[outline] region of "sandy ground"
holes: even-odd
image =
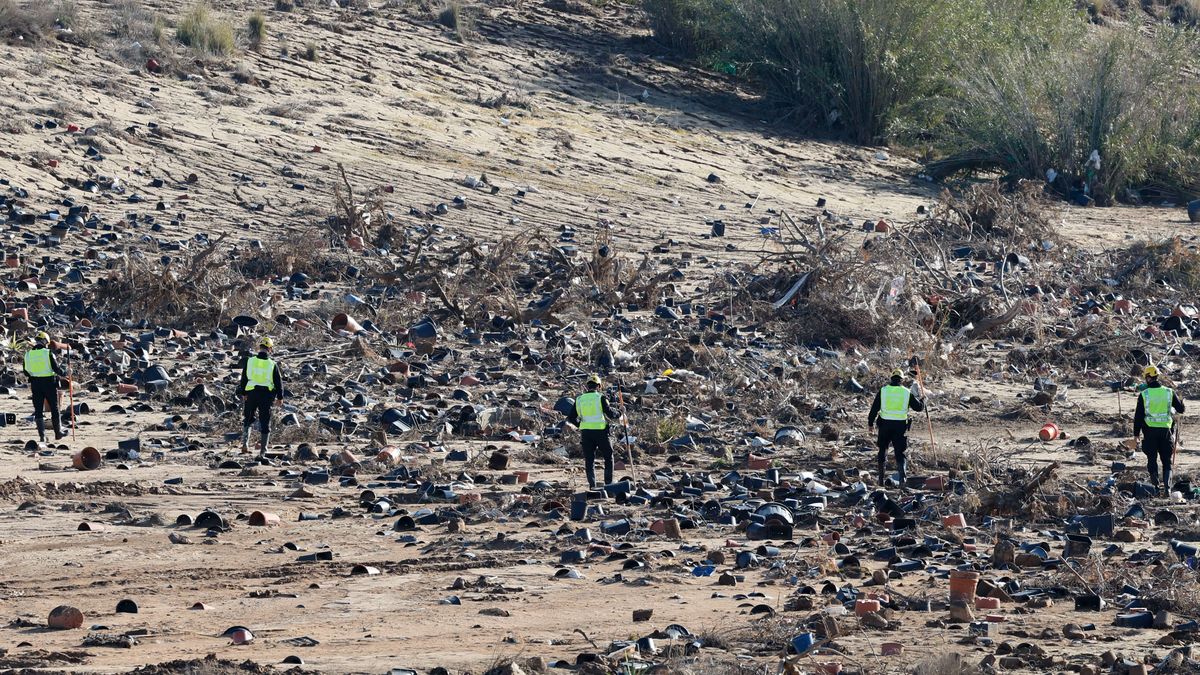
[[[485,7],[477,38],[464,44],[426,18],[390,9],[371,13],[308,6],[292,13],[268,12],[269,37],[262,50],[238,57],[261,82],[238,84],[226,68],[205,68],[192,79],[148,74],[137,60],[72,45],[0,48],[4,130],[0,172],[45,207],[64,196],[85,197],[64,181],[98,175],[118,177],[146,199],[135,210],[187,214],[166,236],[228,231],[238,238],[263,238],[310,223],[328,210],[339,163],[359,188],[390,186],[387,208],[403,213],[467,195],[468,209],[451,211],[442,226],[483,236],[577,228],[583,241],[607,228],[628,251],[673,239],[719,266],[778,249],[764,227],[778,226],[780,211],[810,216],[819,196],[854,223],[885,218],[902,226],[936,198],[937,188],[914,179],[914,163],[869,149],[795,139],[773,123],[738,114],[748,102],[716,93],[728,83],[653,60],[654,48],[620,10],[609,8],[571,15],[520,1]],[[763,623],[747,610],[760,602],[781,610],[795,583],[753,569],[735,589],[689,575],[702,547],[755,547],[731,528],[688,530],[683,545],[657,538],[635,545],[648,569],[631,572],[603,558],[578,565],[582,580],[556,579],[561,523],[536,514],[468,522],[460,533],[426,526],[411,544],[357,504],[374,475],[364,471],[358,487],[310,486],[313,498],[289,499],[300,483],[268,465],[249,472],[214,467],[237,452],[214,433],[189,433],[208,449],[84,473],[69,469],[70,452],[88,445],[107,450],[140,433],[144,445],[173,433],[148,430],[176,411],[152,401],[152,413],[86,415],[70,448],[32,457],[21,449],[32,427],[0,430],[0,580],[0,617],[42,625],[51,608],[69,602],[85,612],[84,630],[56,632],[16,623],[0,630],[0,668],[40,667],[77,672],[117,672],[145,664],[207,655],[275,665],[294,653],[312,670],[378,673],[401,667],[480,672],[495,660],[537,656],[574,663],[575,657],[677,622],[728,644],[701,652],[723,673],[736,658],[774,666],[779,657],[756,648],[787,622]],[[984,444],[1015,465],[1060,461],[1071,481],[1107,476],[1108,459],[1084,459],[1063,441],[1036,443],[1041,420],[999,421],[995,413],[1015,402],[1025,386],[950,380],[935,383],[934,429],[940,454]],[[1134,658],[1164,654],[1159,632],[1112,627],[1113,610],[1080,617],[1068,601],[1038,611],[1005,605],[998,641],[1037,642],[1060,661],[1027,672],[1065,671],[1111,648]],[[959,651],[975,663],[994,649],[957,643],[966,630],[925,623],[945,614],[899,612],[899,631],[855,629],[839,639],[850,655],[843,662],[869,672],[907,672],[925,656]],[[1182,208],[1062,209],[1062,232],[1070,244],[1094,252],[1169,233],[1195,239]],[[1072,407],[1058,419],[1071,434],[1115,445],[1116,398],[1091,381],[1071,391]],[[871,466],[862,432],[777,456],[785,471]],[[790,572],[814,586],[832,575],[829,548],[818,539],[788,552]],[[212,508],[232,521],[233,529],[212,539],[173,521]],[[96,632],[150,631],[134,649],[79,646],[89,627]],[[915,573],[893,583],[898,593],[944,598],[946,580]],[[565,492],[581,484],[576,470],[517,463]],[[1088,642],[1038,638],[1070,621],[1097,625]],[[120,195],[105,195],[86,202],[112,220],[135,208]],[[500,507],[511,506],[521,486],[487,486],[477,491]],[[940,474],[922,429],[914,431],[921,470]],[[32,126],[51,117],[95,130],[86,136]],[[259,529],[238,518],[257,509],[276,513],[281,525]],[[221,633],[235,624],[250,627],[258,640],[236,648]],[[495,195],[462,187],[463,178],[484,174],[503,189]],[[122,507],[137,517],[161,515],[162,525],[120,525]],[[300,512],[327,514],[339,506],[351,516],[299,522]],[[21,390],[0,399],[3,409],[26,412]],[[298,563],[299,555],[331,549],[331,562]],[[79,398],[101,412],[116,400],[83,393]],[[248,7],[222,2],[216,8],[240,22]],[[903,642],[903,656],[879,656],[882,642]],[[316,64],[297,57],[306,41],[319,45]],[[705,237],[716,217],[728,225],[724,240]],[[1185,442],[1180,471],[1192,473],[1198,464]],[[119,599],[137,601],[137,615],[113,613]],[[959,395],[983,391],[983,404],[959,405]],[[653,607],[652,621],[634,624],[631,611]],[[378,576],[351,576],[356,563],[380,569]],[[103,150],[100,164],[82,156],[89,143]],[[101,3],[82,0],[85,15],[101,17]],[[178,13],[174,3],[147,4],[165,16]],[[427,467],[431,455],[414,451],[410,465]],[[860,421],[869,400],[847,402]],[[83,521],[103,523],[101,532],[76,531]],[[835,656],[801,659],[806,671]],[[81,247],[69,242],[58,254],[81,256]],[[172,532],[188,536],[191,545],[170,543]],[[303,636],[320,642],[313,647],[288,643]],[[483,442],[455,444],[481,454]],[[507,93],[510,104],[482,105]],[[1141,456],[1117,452],[1136,468]],[[438,604],[455,594],[462,605]],[[847,527],[835,518],[824,529]]]
[[[531,518],[467,524],[460,533],[448,533],[445,526],[423,527],[412,544],[401,543],[390,518],[368,516],[357,503],[360,490],[373,487],[367,478],[358,489],[311,485],[312,499],[287,499],[300,483],[275,477],[277,470],[263,466],[256,477],[200,465],[195,455],[117,468],[113,462],[88,474],[61,467],[67,453],[31,458],[13,441],[4,451],[2,537],[7,573],[0,601],[2,615],[40,625],[51,608],[66,601],[86,612],[85,628],[118,632],[144,627],[151,632],[134,649],[90,648],[82,664],[66,664],[45,656],[39,665],[79,672],[109,672],[144,664],[215,653],[224,658],[270,664],[296,653],[309,667],[330,672],[383,672],[393,667],[476,669],[496,659],[536,656],[573,662],[577,653],[596,651],[574,630],[581,629],[600,644],[645,634],[648,625],[631,622],[632,609],[654,608],[651,626],[681,623],[697,633],[727,636],[733,652],[753,653],[738,643],[755,629],[747,608],[760,602],[781,610],[793,586],[756,570],[747,571],[745,589],[722,587],[687,573],[699,557],[685,547],[703,545],[729,552],[757,545],[728,527],[686,531],[685,546],[661,539],[635,545],[649,563],[647,571],[622,572],[622,561],[594,561],[577,566],[584,579],[556,580],[557,551],[569,547],[555,533],[561,523]],[[1002,607],[1007,620],[996,639],[1024,640],[1069,622],[1095,622],[1094,639],[1082,644],[1061,640],[1039,641],[1051,655],[1073,662],[1090,662],[1108,647],[1131,655],[1155,651],[1159,631],[1128,631],[1110,626],[1112,611],[1080,617],[1067,601],[1041,611]],[[1001,448],[1013,464],[1063,462],[1065,475],[1081,482],[1105,474],[1104,461],[1086,461],[1064,442],[1036,443],[1031,422],[988,426],[943,423],[949,411],[934,414],[939,453],[952,454],[981,442]],[[923,626],[942,613],[900,612],[901,633],[856,630],[838,641],[873,672],[904,672],[905,664],[948,651],[973,652],[956,643],[964,629]],[[0,633],[11,649],[9,659],[30,651],[79,652],[82,632],[10,627]],[[1096,411],[1096,421],[1065,425],[1071,436],[1087,435],[1104,444],[1116,413],[1114,397],[1082,394],[1077,402],[1080,411]],[[788,472],[831,463],[813,460],[842,445],[841,467],[869,467],[870,459],[851,441],[794,453],[778,463]],[[827,545],[812,540],[789,554],[795,570],[809,569],[807,583],[839,578],[820,571],[831,561]],[[232,530],[209,540],[200,530],[172,525],[178,514],[196,515],[208,508],[234,521]],[[903,594],[941,599],[947,582],[915,574],[888,587]],[[123,435],[83,427],[77,443],[111,448]],[[237,648],[219,634],[236,624],[251,627],[259,641]],[[530,479],[578,485],[579,475],[532,466]],[[257,509],[280,515],[279,527],[252,527],[239,518]],[[158,513],[166,523],[156,526],[121,525],[121,507],[138,518]],[[298,522],[300,512],[327,513],[337,505],[349,510],[351,517]],[[932,460],[922,429],[913,433],[918,466],[928,468]],[[483,490],[497,506],[510,503],[520,490],[512,487]],[[327,549],[335,554],[332,562],[297,563],[299,555]],[[879,657],[882,642],[904,642],[904,657]],[[113,613],[122,598],[138,602],[137,615]],[[356,563],[379,568],[379,576],[351,576]],[[1198,462],[1184,451],[1180,470],[1190,475]],[[103,532],[75,531],[84,521],[103,523]],[[299,648],[287,640],[311,636],[319,645]],[[45,487],[50,493],[36,496],[19,478]],[[187,535],[192,545],[171,544],[168,534]],[[452,594],[462,598],[461,606],[438,604]],[[237,452],[226,446],[217,454],[237,459]],[[497,607],[509,616],[481,615]],[[469,588],[451,590],[460,576]],[[416,455],[410,465],[421,466],[428,460]],[[763,596],[738,600],[737,592]],[[622,573],[624,582],[603,583]],[[182,476],[181,486],[163,483]],[[819,533],[799,532],[798,541]]]

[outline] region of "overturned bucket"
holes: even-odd
[[[255,510],[249,517],[249,526],[266,527],[279,525],[280,521],[279,515]]]
[[[975,572],[954,570],[950,574],[950,582],[949,599],[951,603],[958,602],[966,603],[969,606],[974,604],[975,596],[980,573]]]
[[[345,331],[352,334],[357,334],[363,330],[355,319],[344,313],[339,313],[332,318],[331,323],[331,329],[337,331]]]
[[[98,469],[101,465],[102,461],[102,457],[97,449],[93,447],[86,447],[73,456],[73,466],[78,470],[82,471]]]
[[[1092,540],[1089,536],[1081,535],[1067,534],[1064,549],[1064,558],[1083,558],[1088,556],[1092,544]]]
[[[1044,425],[1039,432],[1040,441],[1047,442],[1055,440],[1060,434],[1060,429],[1056,424],[1051,422]]]

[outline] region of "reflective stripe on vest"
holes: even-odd
[[[1145,423],[1147,427],[1168,429],[1172,427],[1173,423],[1171,412],[1173,393],[1171,389],[1163,387],[1150,387],[1143,391],[1142,396],[1144,405]]]
[[[51,358],[49,349],[38,349],[29,351],[25,354],[24,361],[24,370],[32,377],[51,377],[55,374],[51,367]]]
[[[249,391],[257,387],[265,387],[274,392],[274,380],[273,376],[275,367],[275,363],[269,359],[260,359],[256,357],[252,357],[247,360],[246,367],[246,373],[247,381],[246,390]]]
[[[879,416],[883,420],[904,421],[908,418],[910,391],[907,387],[889,385],[881,388],[881,404]]]
[[[607,422],[603,413],[601,395],[596,392],[589,392],[578,396],[575,403],[577,414],[580,420],[579,429],[591,429],[602,430],[607,428]]]

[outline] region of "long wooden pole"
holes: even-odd
[[[68,341],[67,358],[67,379],[70,410],[70,415],[72,438],[72,442],[76,442],[76,421],[75,408],[73,400],[73,384],[71,360],[71,347]]]
[[[628,423],[628,417],[623,398],[623,389],[622,384],[618,380],[618,398],[622,414],[625,435],[624,439],[631,468],[635,481],[640,481],[633,455]]]
[[[930,439],[930,452],[934,451],[935,447],[935,442],[928,402],[929,402],[929,397],[923,382],[923,370],[918,370],[918,374],[917,381],[921,388],[921,392],[924,396],[924,411],[927,423],[927,427]]]
[[[1176,457],[1181,437],[1182,415],[1176,415],[1175,419],[1174,428],[1173,448],[1172,455],[1172,467],[1174,467],[1176,462]],[[1169,491],[1169,486],[1163,486]]]

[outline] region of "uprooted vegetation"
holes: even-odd
[[[529,232],[493,242],[440,229],[436,220],[447,206],[395,216],[384,189],[356,190],[343,172],[336,183],[332,214],[320,224],[288,230],[273,240],[222,251],[211,242],[193,242],[199,251],[164,257],[135,249],[96,286],[96,305],[115,318],[142,317],[175,326],[213,328],[242,313],[275,322],[281,298],[305,296],[313,283],[350,284],[355,293],[309,304],[306,316],[290,317],[328,328],[331,316],[356,313],[379,329],[402,333],[423,316],[508,340],[540,330],[587,325],[613,309],[653,313],[662,324],[647,333],[622,324],[588,333],[579,366],[604,372],[653,364],[692,370],[709,380],[709,405],[724,406],[730,391],[770,411],[788,401],[780,415],[816,414],[808,392],[846,384],[856,373],[821,360],[846,351],[863,355],[862,367],[890,368],[902,362],[921,363],[927,370],[1028,380],[1045,362],[1065,362],[1119,381],[1135,366],[1167,357],[1146,342],[1114,289],[1137,295],[1145,309],[1177,303],[1192,283],[1196,254],[1181,243],[1142,243],[1101,256],[1080,253],[1059,240],[1040,184],[977,184],[957,196],[946,192],[922,219],[910,224],[873,223],[865,241],[848,233],[858,226],[828,212],[799,217],[777,212],[778,240],[757,264],[737,266],[689,285],[683,272],[649,251],[631,254],[603,227],[586,243]],[[757,367],[722,344],[723,335],[748,322],[807,354],[797,375],[757,382],[740,369]],[[968,355],[972,342],[987,338],[1012,342],[1006,357],[979,362]],[[681,342],[671,337],[690,313],[701,333]],[[1050,406],[1043,400],[1008,412],[1019,417],[1043,414]],[[473,189],[487,189],[486,177],[470,179]],[[1061,299],[1085,295],[1074,308]]]
[[[348,268],[354,268],[346,250],[333,250],[320,242],[329,235],[316,229],[303,227],[283,232],[270,242],[253,242],[243,247],[226,247],[224,235],[214,240],[199,240],[197,249],[174,256],[159,256],[146,249],[134,248],[95,286],[94,303],[104,312],[119,318],[138,317],[186,328],[211,329],[239,314],[255,315],[264,320],[275,320],[275,305],[281,300],[280,294],[302,277],[310,277],[315,281],[339,281],[344,279]],[[253,282],[265,279],[280,281],[280,289],[262,289]]]
[[[1109,560],[1099,552],[1093,551],[1086,557],[1078,558],[1072,572],[1067,570],[1053,576],[1053,581],[1074,592],[1113,597],[1119,596],[1131,587],[1138,588],[1139,605],[1156,612],[1162,610],[1189,616],[1200,615],[1200,573],[1188,564],[1157,564],[1146,570],[1135,570],[1109,564]],[[1169,563],[1179,554],[1171,552],[1162,557]],[[1183,541],[1196,541],[1186,537]]]
[[[1116,256],[1113,278],[1127,291],[1139,294],[1157,289],[1171,289],[1187,294],[1200,290],[1200,254],[1194,245],[1186,245],[1180,237],[1174,237],[1160,242],[1138,242]]]
[[[932,341],[955,336],[970,338],[982,337],[1013,321],[1023,310],[1023,286],[1030,278],[1024,270],[1049,254],[1057,240],[1037,188],[1028,184],[1010,192],[995,184],[974,186],[959,198],[947,193],[925,218],[900,230],[888,222],[870,225],[889,234],[868,239],[861,248],[850,245],[845,233],[834,234],[838,219],[828,213],[797,220],[783,213],[780,222],[782,252],[766,255],[767,271],[733,284],[723,279],[714,281],[710,293],[735,293],[735,304],[748,307],[753,316],[783,321],[783,329],[802,344],[837,349],[858,344],[873,347],[898,347],[910,353],[933,351]],[[987,275],[975,271],[987,267]]]
[[[245,288],[246,281],[226,264],[223,236],[206,244],[204,248],[185,257],[156,257],[147,250],[131,251],[120,266],[96,284],[94,299],[96,305],[104,311],[123,317],[139,316],[147,319],[172,322],[182,326],[215,327],[216,321],[250,305],[251,289]]]

